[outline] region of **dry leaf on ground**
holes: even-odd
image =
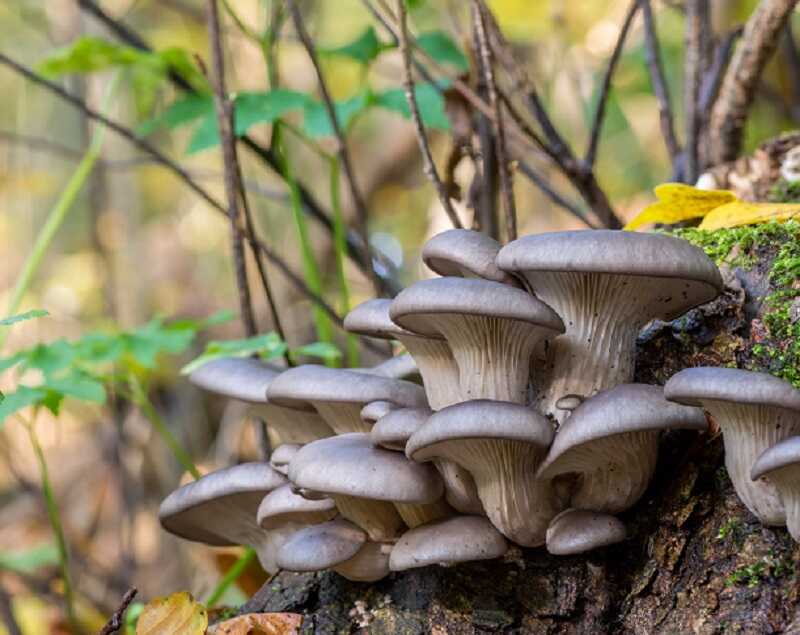
[[[625,226],[625,230],[633,230],[642,225],[654,223],[672,224],[689,219],[703,217],[714,209],[737,200],[736,196],[731,192],[726,190],[702,190],[688,185],[677,183],[666,183],[653,188],[658,201],[648,206]]]
[[[227,620],[209,628],[209,635],[296,635],[299,631],[302,621],[302,615],[289,613],[252,613]]]
[[[205,635],[208,624],[208,619],[205,607],[194,600],[189,592],[178,592],[164,598],[157,598],[146,604],[137,622],[136,635]]]

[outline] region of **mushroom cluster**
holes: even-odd
[[[728,369],[689,369],[674,375],[665,388],[633,383],[635,340],[641,328],[652,319],[668,320],[716,297],[724,286],[717,267],[701,250],[674,236],[599,230],[561,232],[524,237],[502,247],[493,239],[469,230],[449,230],[429,240],[421,256],[436,277],[413,283],[395,298],[368,300],[346,315],[345,329],[363,336],[398,341],[407,352],[371,369],[339,369],[310,364],[282,370],[252,359],[216,359],[196,370],[190,379],[199,386],[248,403],[267,424],[274,450],[269,462],[219,470],[173,492],[161,506],[161,522],[166,529],[188,539],[213,544],[239,543],[254,546],[266,570],[316,571],[329,568],[352,580],[374,581],[393,571],[501,557],[512,543],[527,547],[544,546],[555,555],[576,554],[625,540],[626,528],[617,515],[637,503],[655,472],[661,430],[707,430],[706,410],[723,431],[728,471],[742,500],[766,524],[786,524],[797,539],[800,533],[800,392],[775,377]]]

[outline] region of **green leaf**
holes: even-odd
[[[328,363],[339,362],[343,357],[342,353],[335,345],[328,342],[315,342],[291,350],[292,356],[304,355],[319,358]]]
[[[159,354],[164,353],[178,354],[184,352],[192,342],[198,331],[194,328],[187,328],[186,323],[182,323],[165,325],[162,319],[156,318],[133,332],[124,333],[120,336],[123,340],[127,350],[134,359],[145,368],[152,369]]]
[[[309,99],[304,110],[304,131],[310,136],[316,138],[334,135],[333,127],[325,105],[321,102]],[[369,91],[363,91],[346,100],[335,102],[334,107],[338,123],[342,130],[346,130],[354,119],[374,103],[374,95]]]
[[[167,69],[183,78],[193,86],[195,90],[202,93],[209,91],[208,83],[206,78],[198,68],[191,53],[184,49],[177,47],[170,47],[154,53],[162,62]]]
[[[214,107],[212,95],[193,95],[174,102],[160,115],[141,124],[136,131],[139,136],[146,136],[163,126],[172,129],[185,125],[214,114]]]
[[[69,73],[87,73],[105,70],[119,66],[137,63],[146,64],[157,68],[159,62],[154,62],[151,55],[132,47],[114,43],[98,38],[84,35],[68,46],[57,50],[38,65],[38,70],[44,75],[51,77]]]
[[[271,123],[291,111],[303,109],[310,98],[305,93],[284,89],[276,89],[268,92],[247,92],[238,94],[235,99],[235,133],[238,137],[244,134],[254,125],[261,123]]]
[[[24,313],[11,316],[0,320],[0,326],[9,326],[17,323],[35,318],[49,316],[48,312],[44,310],[32,310]]]
[[[59,339],[47,344],[40,344],[35,346],[27,351],[23,364],[25,369],[38,369],[46,376],[51,375],[71,365],[76,358],[77,352],[74,345],[63,339]]]
[[[103,384],[90,376],[80,372],[76,372],[60,378],[47,380],[44,387],[54,392],[61,393],[62,395],[83,401],[87,401],[102,404],[106,402],[106,392]]]
[[[320,48],[319,51],[323,55],[347,57],[363,64],[368,64],[376,58],[385,47],[380,42],[373,27],[369,26],[353,41],[337,47],[325,48]]]
[[[450,124],[445,111],[444,98],[436,87],[429,83],[420,83],[415,86],[415,94],[423,124],[429,127],[442,130],[449,130]],[[375,99],[376,105],[398,113],[410,120],[411,115],[404,89],[391,89],[377,95]]]
[[[186,153],[190,155],[212,148],[220,144],[220,139],[218,127],[218,122],[216,113],[213,110],[202,118],[200,125],[196,129],[191,139],[188,147]]]
[[[42,388],[32,388],[27,386],[21,385],[12,393],[6,394],[4,399],[0,404],[0,427],[1,429],[6,419],[18,411],[30,406],[41,404],[44,400],[48,398],[48,391]]]
[[[42,567],[55,565],[59,563],[59,554],[56,545],[52,543],[47,543],[21,551],[14,551],[0,552],[0,569],[7,570],[22,574],[32,574]]]
[[[418,36],[416,40],[419,47],[439,63],[452,65],[460,71],[466,73],[469,69],[469,61],[466,56],[458,46],[448,35],[441,31],[432,31]]]
[[[242,339],[209,342],[201,355],[184,366],[181,370],[181,374],[189,374],[204,364],[215,359],[235,357],[239,358],[257,355],[266,360],[278,357],[284,354],[287,349],[286,345],[274,331],[265,334]]]

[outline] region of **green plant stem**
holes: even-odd
[[[245,571],[256,555],[255,550],[248,546],[243,553],[237,560],[228,570],[204,603],[208,608],[212,608],[221,598],[228,589]]]
[[[132,400],[142,412],[171,451],[183,468],[187,471],[196,479],[200,478],[201,474],[186,451],[172,433],[149,399],[139,379],[132,373],[128,379]]]
[[[57,232],[64,222],[73,207],[74,203],[87,181],[100,156],[106,126],[96,126],[90,145],[55,204],[50,211],[44,224],[39,231],[32,249],[17,280],[8,305],[7,314],[12,315],[16,313]],[[102,112],[107,111],[119,77],[118,73],[112,80],[104,101]],[[0,348],[2,348],[8,333],[7,329],[0,327]]]
[[[64,595],[67,618],[73,632],[78,633],[84,632],[78,621],[75,610],[73,589],[69,567],[69,554],[58,507],[56,503],[43,450],[41,446],[35,431],[35,421],[29,422],[19,417],[25,425],[39,468],[41,483],[48,519],[55,537],[64,589]]]

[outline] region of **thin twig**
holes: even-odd
[[[2,586],[0,586],[0,617],[9,635],[23,635],[22,631],[13,613],[10,596]]]
[[[719,93],[722,80],[728,66],[735,41],[740,37],[743,31],[743,25],[733,29],[722,38],[715,49],[711,65],[703,78],[698,99],[700,111],[706,118]]]
[[[660,126],[664,140],[674,171],[676,170],[681,150],[674,128],[674,118],[672,110],[670,96],[663,65],[655,20],[650,0],[640,0],[643,17],[645,40],[645,58],[651,81],[653,92],[658,102]]]
[[[518,170],[534,184],[551,200],[557,205],[568,212],[577,219],[589,227],[595,229],[599,227],[590,220],[586,216],[575,203],[569,201],[560,194],[549,185],[547,178],[535,171],[534,168],[524,161],[518,161]]]
[[[590,130],[590,138],[584,160],[588,166],[593,166],[595,161],[606,108],[610,93],[612,79],[618,62],[624,47],[625,41],[634,17],[639,7],[639,0],[633,0],[630,5],[626,14],[604,76],[594,113]]]
[[[462,225],[453,206],[446,188],[439,175],[432,156],[414,91],[408,35],[406,8],[403,0],[397,0],[397,7],[400,25],[399,34],[399,43],[403,65],[403,76],[402,81],[423,160],[423,171],[434,186],[441,203],[452,225],[460,229]]]
[[[130,588],[123,597],[119,606],[108,621],[99,632],[98,635],[110,635],[118,631],[124,624],[124,615],[137,593],[137,588]]]
[[[336,153],[343,168],[345,178],[348,183],[356,212],[358,229],[366,249],[364,253],[364,267],[372,281],[376,295],[381,295],[382,291],[381,285],[369,254],[368,210],[363,195],[358,185],[345,138],[339,122],[333,102],[316,53],[315,45],[306,28],[296,0],[285,0],[293,21],[295,30],[303,45],[314,69],[323,103],[329,118],[337,144]]]
[[[700,122],[699,99],[700,86],[703,69],[703,59],[702,52],[703,38],[702,31],[703,19],[702,14],[707,8],[707,0],[687,0],[686,7],[684,88],[685,148],[684,154],[685,162],[684,180],[689,183],[694,183],[697,179],[701,169],[699,153]]]
[[[796,121],[800,112],[800,52],[794,37],[790,20],[785,24],[783,40],[784,56],[789,72],[789,79],[791,95],[791,99],[790,112]]]

